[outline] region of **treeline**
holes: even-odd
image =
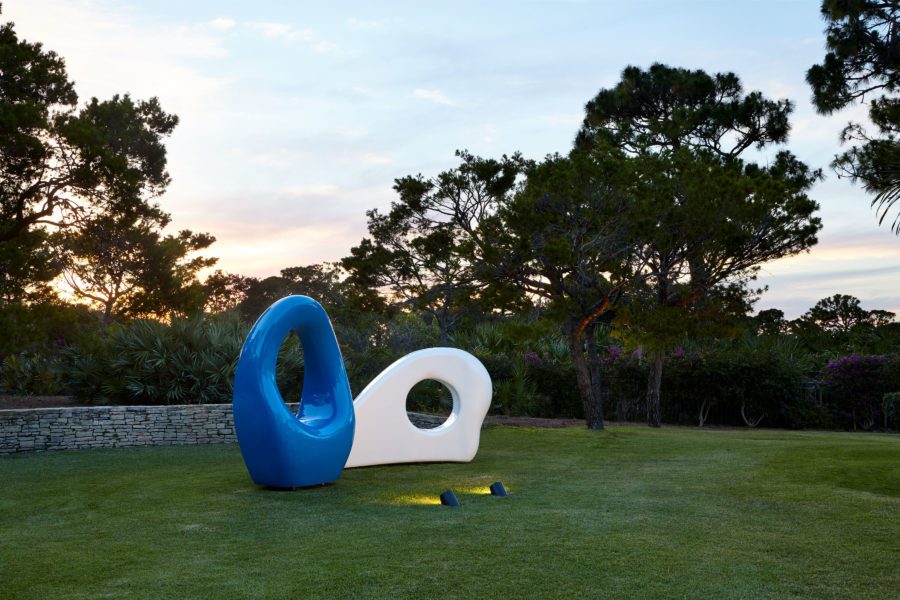
[[[799,319],[787,323],[774,310],[744,319],[742,336],[699,344],[687,338],[665,355],[660,409],[662,422],[679,424],[852,429],[897,429],[900,402],[889,393],[900,389],[900,323],[885,321],[881,311],[863,311],[851,296],[824,299]],[[254,316],[235,307],[223,312],[164,322],[136,318],[104,326],[96,313],[81,307],[39,304],[0,311],[6,335],[0,346],[3,358],[0,386],[6,393],[47,395],[70,394],[85,402],[147,404],[229,402],[236,359]],[[537,311],[524,315],[466,315],[450,336],[449,344],[472,352],[487,366],[495,386],[491,413],[518,416],[585,418],[569,348],[555,321]],[[392,316],[351,307],[337,281],[325,302],[341,345],[354,395],[388,365],[411,351],[441,344],[438,323],[425,313],[395,311]],[[596,329],[604,388],[601,398],[605,415],[614,420],[641,421],[646,418],[646,383],[651,365],[642,347],[624,346],[615,329],[605,324]],[[299,400],[303,377],[303,352],[294,336],[286,340],[278,360],[277,379],[285,399]],[[448,396],[437,384],[416,386],[407,403],[411,410],[446,413]],[[315,290],[295,283],[288,293],[314,294]],[[238,307],[251,311],[253,295],[247,294]],[[308,269],[319,271],[328,269],[320,265]]]
[[[79,106],[61,57],[17,38],[11,23],[0,29],[10,86],[2,87],[4,126],[0,167],[0,245],[4,388],[17,393],[67,392],[92,401],[143,402],[227,401],[236,353],[250,323],[271,303],[287,294],[310,294],[332,314],[355,391],[402,353],[433,345],[457,345],[481,357],[494,377],[496,412],[584,418],[589,427],[600,429],[608,419],[759,425],[869,428],[893,426],[894,358],[897,334],[892,312],[862,310],[857,299],[839,295],[821,301],[792,323],[776,310],[749,316],[762,291],[752,285],[761,264],[811,249],[822,226],[809,192],[822,175],[786,149],[793,103],[744,89],[737,75],[666,66],[626,67],[619,82],[590,99],[570,153],[532,161],[516,153],[489,159],[459,150],[457,166],[432,176],[412,175],[395,180],[396,199],[387,211],[368,211],[368,234],[338,263],[284,268],[279,275],[260,279],[217,271],[202,282],[197,275],[216,261],[195,254],[214,243],[208,234],[163,235],[170,218],[152,201],[169,185],[163,139],[178,123],[155,100],[135,101],[126,95]],[[886,94],[869,103],[881,137],[851,125],[847,131],[866,138],[835,160],[835,169],[865,183],[883,212],[897,199],[896,54],[851,54],[883,43],[879,22],[897,16],[896,9],[864,1],[850,9],[824,4],[830,53],[807,74],[819,110],[829,113],[880,89]],[[280,381],[286,397],[296,397],[302,374],[302,350],[289,338],[281,356]],[[64,303],[53,287],[59,280],[86,308]],[[438,398],[433,387],[412,400],[424,406]],[[750,150],[772,150],[764,164]]]

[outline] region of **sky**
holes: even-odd
[[[865,108],[854,107],[825,118],[815,113],[803,74],[824,56],[824,25],[817,0],[742,1],[738,0],[414,2],[317,2],[170,0],[4,0],[1,19],[15,22],[19,36],[61,54],[82,102],[126,92],[139,99],[157,96],[165,110],[179,115],[180,125],[166,142],[172,183],[159,202],[173,217],[173,228],[207,232],[218,238],[208,253],[219,257],[218,269],[253,276],[275,275],[285,267],[340,260],[366,235],[366,210],[389,208],[395,178],[421,173],[428,177],[455,166],[457,148],[490,158],[519,151],[531,159],[568,151],[583,116],[583,106],[602,88],[614,85],[627,65],[646,67],[655,62],[711,72],[734,71],[748,90],[793,100],[792,132],[786,147],[811,166],[824,169],[826,179],[812,190],[825,226],[811,252],[764,265],[758,284],[769,287],[755,308],[779,308],[794,319],[822,298],[838,293],[856,295],[864,308],[900,311],[900,240],[878,222],[864,191],[831,172],[828,165],[840,149],[839,134],[848,120],[865,120]]]

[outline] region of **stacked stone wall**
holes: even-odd
[[[22,452],[95,448],[232,443],[236,441],[234,430],[231,404],[197,404],[192,405],[142,406],[109,406],[0,410],[0,455]],[[432,428],[443,422],[444,418],[409,412],[410,420],[419,427]],[[291,404],[291,409],[296,412],[297,404]]]

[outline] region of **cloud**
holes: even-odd
[[[233,29],[236,25],[236,21],[232,19],[228,18],[224,18],[220,17],[213,20],[208,23],[209,27],[215,30],[222,31],[227,31]]]
[[[264,37],[271,39],[282,39],[293,40],[298,39],[311,43],[314,39],[314,32],[309,29],[297,29],[293,26],[289,24],[273,22],[252,22],[247,25]]]
[[[290,186],[285,189],[286,193],[292,196],[303,197],[326,198],[336,198],[347,192],[335,184],[324,183],[326,184],[306,184]]]
[[[879,278],[896,275],[900,274],[900,265],[892,265],[894,266],[879,267],[864,269],[855,268],[850,269],[823,270],[819,271],[798,273],[792,273],[788,275],[793,283],[810,282],[814,283],[819,287],[826,286],[835,281],[842,281],[859,279],[876,280]]]
[[[210,75],[201,64],[191,63],[190,59],[218,61],[228,56],[222,33],[206,25],[161,24],[146,22],[125,9],[79,0],[49,0],[44,2],[20,3],[4,8],[3,17],[13,19],[21,36],[42,41],[46,48],[55,51],[65,58],[67,70],[76,87],[80,98],[98,97],[105,98],[117,93],[129,92],[138,99],[158,95],[164,108],[182,117],[182,123],[188,122],[190,115],[207,111],[231,84],[231,77]],[[186,129],[184,124],[176,136]]]
[[[290,158],[288,154],[284,152],[268,152],[254,155],[250,157],[250,161],[254,164],[270,167],[279,168],[286,168],[291,166]]]
[[[414,90],[413,95],[418,98],[424,99],[435,103],[450,106],[456,106],[457,102],[447,96],[439,90],[431,90],[418,88]]]
[[[223,223],[217,229],[217,241],[214,252],[220,259],[218,267],[250,276],[263,277],[274,275],[286,267],[319,263],[325,261],[337,261],[348,254],[349,243],[356,243],[366,234],[364,225],[349,226],[345,223],[318,224],[306,226],[294,226],[282,224],[268,224],[250,225],[235,223],[232,228]]]
[[[252,22],[247,25],[266,39],[291,41],[298,40],[304,42],[315,52],[321,54],[330,53],[337,49],[337,45],[331,42],[320,39],[317,33],[312,29],[308,28],[298,29],[291,25],[286,23],[270,22]]]

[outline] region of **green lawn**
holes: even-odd
[[[707,431],[621,427],[598,433],[580,429],[546,430],[497,427],[483,432],[481,450],[473,463],[380,467],[346,471],[336,485],[294,492],[267,491],[252,486],[236,445],[81,451],[0,457],[0,598],[263,597],[545,597],[786,598],[900,598],[900,436],[835,433]],[[464,506],[454,509],[435,505],[438,494],[452,486]],[[511,491],[509,498],[487,497],[485,487],[500,478]]]

